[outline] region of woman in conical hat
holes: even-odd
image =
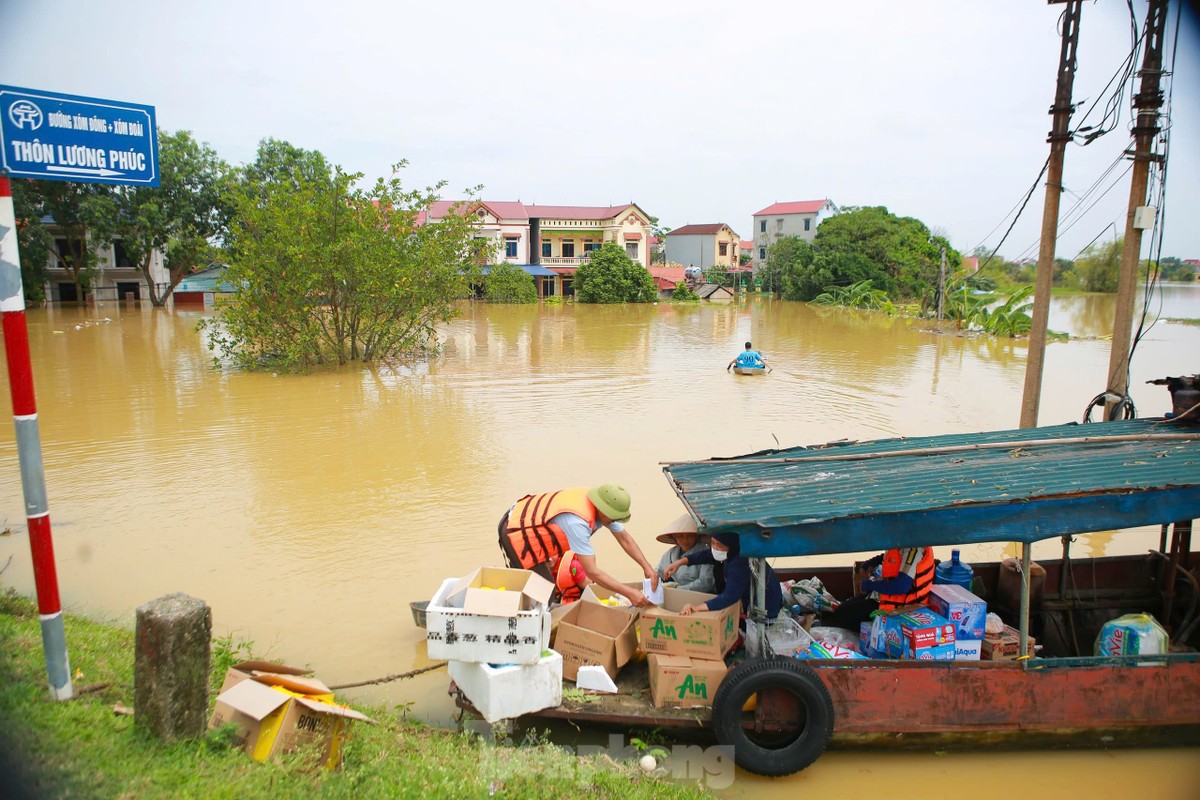
[[[709,538],[707,534],[698,534],[695,521],[689,513],[685,513],[668,525],[663,532],[656,537],[658,541],[672,546],[663,555],[658,565],[658,573],[661,577],[666,567],[690,554],[698,554],[707,548]],[[700,592],[713,593],[717,591],[713,568],[711,563],[693,566],[683,566],[677,569],[672,578],[677,588]]]

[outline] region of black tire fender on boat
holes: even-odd
[[[735,764],[750,772],[766,776],[784,776],[803,770],[819,757],[832,737],[835,715],[831,697],[826,686],[812,669],[794,658],[773,657],[750,659],[734,667],[722,681],[714,697],[711,721],[713,731],[719,743],[733,747]],[[756,741],[743,725],[743,707],[752,696],[763,690],[772,688],[783,689],[794,695],[803,709],[800,728],[791,739],[777,742]]]

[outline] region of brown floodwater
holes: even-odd
[[[937,331],[926,322],[756,298],[728,305],[610,307],[464,305],[462,316],[443,328],[441,357],[411,366],[352,367],[307,375],[240,372],[215,362],[194,326],[207,313],[116,304],[31,311],[27,314],[58,576],[65,610],[133,625],[136,606],[177,590],[205,600],[213,609],[214,634],[252,643],[256,655],[310,665],[331,686],[382,677],[428,664],[407,603],[429,597],[443,578],[499,561],[495,522],[514,499],[527,492],[612,481],[626,485],[634,498],[630,529],[653,562],[663,548],[653,537],[681,511],[659,463],[827,441],[1018,427],[1027,343]],[[921,796],[1002,796],[1001,785],[1104,798],[1118,786],[1163,784],[1159,797],[1195,797],[1196,750],[965,755],[831,753],[800,775],[776,783],[740,773],[728,796],[762,797],[769,789],[835,791],[841,796],[894,795],[897,779],[920,787]],[[1040,415],[1043,425],[1079,420],[1090,399],[1105,388],[1113,310],[1112,296],[1074,296],[1054,300],[1049,328],[1073,334],[1047,348]],[[1149,305],[1158,320],[1143,337],[1132,363],[1131,393],[1142,417],[1169,411],[1169,394],[1146,380],[1196,372],[1200,327],[1165,320],[1200,318],[1200,286],[1165,286]],[[0,542],[0,585],[34,593],[13,427],[0,426],[0,525],[13,531]],[[443,670],[412,679],[346,691],[352,700],[396,706],[435,724],[453,723]],[[1075,546],[1087,554],[1138,552],[1157,542],[1156,529],[1086,536]],[[748,339],[775,369],[766,377],[731,376],[724,367]],[[639,575],[610,537],[601,537],[598,558],[620,578]],[[963,548],[966,561],[990,559],[1014,549],[1000,545]]]

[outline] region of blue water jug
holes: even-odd
[[[950,561],[937,564],[934,582],[938,584],[957,584],[970,592],[973,579],[973,568],[969,565],[960,561],[960,551],[953,548]]]

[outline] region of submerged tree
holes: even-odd
[[[456,315],[455,301],[465,296],[472,281],[480,280],[479,261],[487,242],[473,238],[473,223],[465,216],[466,204],[436,222],[422,222],[441,185],[422,192],[404,190],[398,178],[378,181],[369,191],[356,186],[361,177],[330,166],[322,154],[270,139],[261,144],[257,161],[246,168],[229,197],[234,211],[229,243],[231,266],[225,281],[238,288],[234,299],[206,326],[218,351],[241,365],[304,368],[315,365],[405,357],[436,347],[436,326]]]
[[[517,304],[535,303],[538,299],[533,277],[514,264],[506,262],[491,266],[485,279],[485,297],[489,302]]]
[[[1089,246],[1075,262],[1075,271],[1083,289],[1090,292],[1112,293],[1117,291],[1123,247],[1123,238],[1118,238],[1108,242]]]
[[[598,303],[602,304],[652,302],[657,299],[657,287],[648,270],[640,264],[633,262],[620,246],[613,242],[606,242],[597,250],[592,251],[591,258],[579,267],[575,276],[575,288],[577,300],[583,303]]]

